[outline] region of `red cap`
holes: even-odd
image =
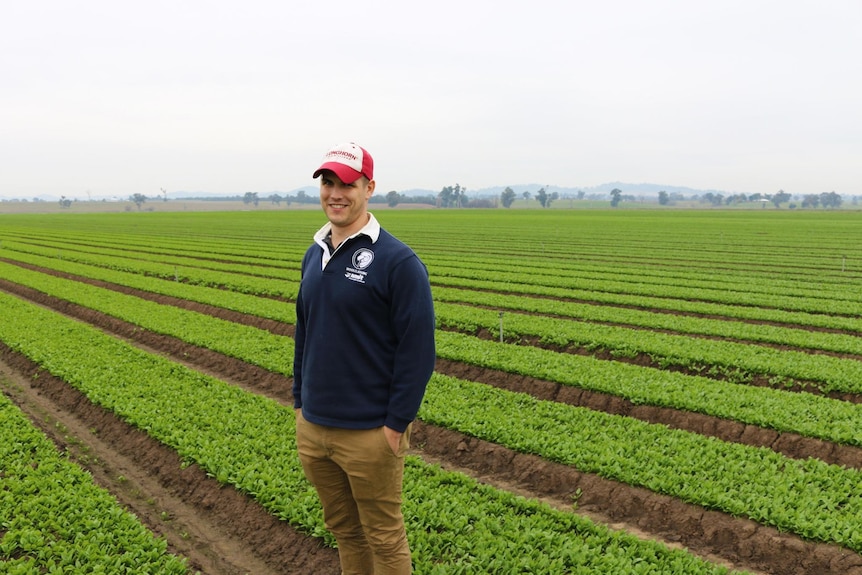
[[[354,143],[336,145],[325,154],[321,166],[313,173],[313,178],[317,178],[323,170],[332,170],[341,181],[347,184],[354,183],[362,174],[369,180],[373,180],[373,159],[367,151]]]

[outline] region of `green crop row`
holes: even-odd
[[[91,254],[51,254],[49,250],[26,250],[11,242],[4,242],[0,255],[9,259],[71,273],[76,273],[100,280],[99,269],[124,272],[202,286],[224,289],[237,293],[294,299],[298,288],[298,274],[296,280],[289,280],[227,273],[222,271],[197,268],[182,268],[173,265],[156,262],[145,262],[116,257],[99,256]]]
[[[527,234],[516,234],[517,241],[511,244],[493,233],[491,243],[481,231],[469,243],[482,248],[452,256],[454,245],[447,243],[445,227],[434,227],[433,241],[420,243],[426,263],[434,267],[469,267],[493,272],[499,269],[499,257],[487,256],[503,250],[507,256],[507,267],[535,277],[548,276],[548,270],[553,269],[552,282],[566,276],[586,277],[651,283],[658,286],[669,283],[678,286],[705,287],[843,299],[847,298],[856,278],[846,273],[828,275],[821,268],[813,271],[796,266],[791,275],[740,261],[739,254],[734,252],[733,264],[717,271],[716,262],[702,259],[703,247],[697,247],[697,259],[679,260],[686,250],[664,231],[656,238],[639,232],[636,243],[595,244],[586,237],[579,237],[577,243],[567,242],[565,256],[531,245]],[[206,215],[197,214],[198,222],[186,218],[177,230],[169,219],[132,232],[126,227],[114,231],[104,230],[104,216],[97,229],[87,229],[85,234],[67,229],[20,227],[9,224],[7,233],[0,232],[0,237],[51,245],[58,249],[69,245],[84,246],[85,251],[95,251],[106,245],[123,250],[125,254],[167,254],[256,264],[282,266],[286,260],[298,262],[315,224],[316,214],[290,214],[290,220],[302,226],[284,226],[280,217],[274,222],[252,221],[253,228],[244,230],[236,214],[229,220],[231,232],[219,229],[218,237],[211,236],[212,227]],[[654,248],[649,258],[626,255],[639,252],[638,248],[667,242],[673,249]],[[425,229],[397,227],[409,238],[423,238]],[[507,225],[518,224],[529,218],[506,218]],[[582,252],[575,258],[567,256],[573,248]],[[468,230],[459,229],[457,236],[460,240]],[[271,223],[277,224],[268,232],[260,233]],[[535,258],[537,250],[543,253],[541,261]],[[844,246],[845,253],[853,251],[852,246]],[[799,258],[800,251],[797,247],[793,256]],[[829,241],[834,244],[836,239],[833,233]],[[487,223],[483,217],[477,224]],[[832,253],[839,253],[837,245]]]
[[[842,353],[862,355],[862,336],[817,331],[747,322],[730,319],[710,319],[678,314],[659,313],[621,307],[608,307],[560,300],[449,288],[434,287],[434,297],[436,301],[481,306],[499,311],[528,312],[556,318],[562,323],[569,319],[608,323],[681,333],[780,345]],[[845,318],[832,318],[847,327],[852,326],[862,331],[862,321]]]
[[[187,245],[184,249],[167,249],[160,245],[157,250],[153,249],[146,250],[142,247],[125,247],[121,244],[108,247],[88,244],[76,244],[44,245],[40,243],[25,243],[17,240],[4,243],[9,249],[72,260],[86,262],[88,258],[97,258],[96,261],[107,262],[113,260],[112,266],[134,262],[162,264],[172,266],[176,269],[190,268],[223,272],[296,281],[300,279],[299,263],[303,253],[296,254],[289,264],[284,260],[279,261],[232,255],[228,261],[227,256],[209,252],[191,250]]]
[[[435,277],[433,282],[435,286],[487,291],[505,294],[518,294],[570,300],[583,300],[604,304],[722,316],[733,318],[748,319],[852,330],[862,332],[858,316],[851,315],[862,309],[859,304],[852,303],[847,306],[832,305],[824,306],[814,300],[796,298],[791,307],[782,308],[783,302],[778,299],[760,302],[762,307],[731,302],[719,297],[712,300],[692,300],[682,292],[675,297],[665,293],[655,294],[643,289],[638,293],[626,292],[623,288],[613,291],[598,283],[589,288],[567,288],[532,285],[523,278],[518,281],[504,281],[497,279],[454,277]]]
[[[312,535],[325,536],[314,490],[305,482],[294,446],[293,409],[193,371],[155,355],[148,354],[85,325],[0,293],[0,304],[8,321],[0,322],[0,340],[79,389],[92,400],[177,451],[186,462],[198,464],[212,476],[252,496],[274,514]],[[688,554],[620,533],[613,533],[580,517],[477,484],[471,479],[431,466],[411,457],[405,471],[405,511],[417,572],[438,575],[450,573],[486,573],[490,564],[497,573],[559,573],[590,572],[691,574],[727,572]]]
[[[108,492],[95,485],[90,475],[58,453],[55,446],[0,392],[0,572],[12,574],[65,573],[148,573],[187,574],[185,560],[168,553],[165,540],[156,537],[131,514],[123,509]],[[13,318],[4,314],[3,325]]]
[[[228,237],[217,239],[184,236],[175,238],[160,236],[157,243],[142,244],[139,239],[128,233],[107,233],[92,232],[85,235],[54,230],[39,230],[38,232],[18,233],[0,232],[0,241],[4,240],[46,248],[56,252],[69,251],[110,255],[113,250],[119,250],[120,254],[129,257],[159,261],[160,256],[188,257],[214,261],[287,268],[297,266],[287,263],[300,261],[305,247],[294,246],[294,257],[286,257],[290,247],[269,242],[251,242],[245,237],[241,241]]]
[[[170,296],[193,302],[204,304],[290,324],[295,324],[295,305],[281,300],[249,293],[232,291],[192,283],[180,282],[153,276],[46,258],[39,256],[29,256],[16,261],[22,261],[49,269],[131,288],[154,294]],[[3,278],[21,277],[23,281],[28,282],[45,274],[33,275],[20,275],[19,267],[0,261],[4,271]],[[284,283],[282,287],[295,295],[298,285]]]
[[[549,261],[545,259],[537,260],[534,253],[522,256],[513,256],[507,262],[509,269],[515,269],[524,274],[549,275],[549,270],[555,270],[562,276],[604,277],[626,281],[645,281],[652,284],[690,285],[696,287],[740,288],[751,282],[755,290],[766,293],[788,293],[821,297],[823,293],[817,286],[824,287],[828,293],[840,293],[840,299],[847,299],[846,289],[859,279],[854,276],[831,276],[823,274],[799,275],[788,276],[784,274],[762,270],[729,268],[718,270],[711,266],[691,267],[659,266],[660,260],[649,262],[640,261],[628,262],[595,262],[590,260],[566,258]],[[449,255],[435,252],[425,260],[440,267],[471,267],[493,272],[500,264],[481,250],[471,254]]]
[[[805,393],[794,393],[721,381],[530,347],[496,343],[460,334],[437,331],[437,356],[475,365],[516,373],[622,397],[638,404],[647,404],[697,412],[769,428],[851,445],[862,445],[862,406]],[[189,343],[212,349],[277,373],[292,376],[292,338],[177,308],[159,304],[109,290],[42,274],[0,263],[4,277],[57,297],[94,309],[155,332],[175,337]]]
[[[483,253],[491,261],[518,264],[518,258],[541,260],[551,266],[588,262],[611,266],[652,266],[666,270],[743,271],[759,276],[766,274],[794,278],[859,278],[862,250],[854,235],[858,228],[858,213],[727,212],[643,212],[600,210],[390,210],[381,215],[381,222],[424,256],[444,255],[473,257]],[[200,241],[215,244],[232,242],[237,246],[305,246],[324,219],[318,210],[290,210],[282,212],[104,214],[0,215],[1,228],[9,230],[11,235],[42,234],[56,230],[70,236],[113,234],[131,237],[141,245],[158,245],[162,242]],[[846,272],[841,258],[846,258]]]
[[[558,353],[542,349],[488,341],[458,333],[438,331],[436,339],[438,357],[623,397],[636,404],[653,405],[700,413],[773,429],[862,447],[862,405],[805,393],[798,393],[732,383],[616,362],[610,362],[584,356]]]
[[[853,311],[862,306],[854,301],[830,299],[819,302],[812,298],[792,298],[798,310],[780,306],[788,302],[766,294],[762,295],[761,307],[745,304],[732,304],[719,301],[690,301],[694,294],[680,288],[674,288],[679,294],[675,298],[662,286],[641,286],[633,289],[641,294],[625,292],[626,282],[618,282],[619,291],[609,290],[605,282],[592,279],[592,289],[543,285],[535,282],[535,274],[530,272],[512,272],[502,275],[493,271],[480,273],[467,267],[451,268],[456,275],[444,275],[445,268],[436,268],[429,262],[434,287],[454,298],[461,292],[465,299],[518,300],[517,304],[507,303],[505,307],[517,306],[526,311],[535,306],[562,308],[573,305],[571,299],[582,299],[614,306],[628,306],[725,317],[745,320],[775,322],[852,331],[862,334],[862,321]],[[282,291],[276,286],[299,281],[299,272],[295,269],[281,269],[273,267],[249,267],[190,258],[152,257],[152,261],[130,259],[129,252],[113,250],[114,256],[99,255],[99,250],[80,252],[28,245],[13,241],[3,241],[10,257],[27,261],[27,254],[41,255],[54,260],[61,258],[86,264],[211,286],[223,287],[234,291],[289,297],[295,296],[295,290]],[[534,297],[557,298],[562,301],[542,299]],[[178,263],[162,263],[158,260],[170,260]],[[849,288],[843,288],[842,293],[849,294]],[[836,314],[824,311],[824,305]],[[267,275],[278,279],[264,279]],[[802,302],[811,301],[810,307]]]
[[[778,271],[793,276],[841,272],[842,256],[847,256],[851,271],[859,272],[862,252],[854,234],[858,232],[858,213],[824,213],[819,215],[795,213],[672,212],[595,210],[494,210],[440,210],[430,213],[386,215],[388,225],[422,252],[427,249],[459,253],[492,253],[506,259],[509,254],[540,256],[542,260],[651,263],[682,268],[714,270],[722,268]]]
[[[855,305],[859,299],[846,281],[830,285],[823,282],[777,279],[773,277],[758,278],[746,275],[662,271],[641,268],[627,269],[570,262],[563,266],[538,265],[534,258],[508,262],[507,271],[502,276],[497,261],[477,256],[454,258],[432,254],[424,258],[435,276],[460,277],[480,279],[500,279],[513,282],[521,280],[531,285],[570,288],[586,281],[603,286],[622,286],[625,293],[639,290],[651,294],[686,293],[690,299],[698,299],[698,289],[714,295],[718,291],[724,294],[741,293],[746,298],[759,293],[771,304],[776,296],[830,301],[830,306],[846,300]],[[82,252],[102,256],[112,256],[248,274],[298,279],[298,263],[304,250],[302,242],[289,254],[283,246],[277,251],[271,241],[239,246],[233,242],[193,241],[188,238],[161,239],[157,246],[141,245],[130,236],[100,234],[83,237],[52,232],[26,237],[9,238],[13,241],[30,244],[30,249],[42,249],[44,253]]]
[[[800,380],[817,385],[822,391],[862,392],[862,363],[848,359],[707,339],[686,338],[682,336],[510,313],[504,317],[504,331],[508,337],[537,336],[547,343],[604,348],[623,355],[648,353],[662,366],[673,365],[714,371],[742,382],[753,373],[786,380]],[[290,323],[295,322],[295,309],[284,302],[158,279],[101,268],[48,260],[33,256],[26,259],[34,263],[52,264],[58,269],[152,292],[169,295]],[[500,321],[496,312],[475,307],[437,303],[438,324],[472,332],[479,327],[495,331]],[[53,280],[55,287],[51,294],[87,306],[100,306],[100,310],[138,324],[152,319],[147,311],[134,312],[137,306],[120,302],[109,311],[104,307],[109,298],[120,299],[118,295],[94,296],[83,302],[83,288],[69,286],[64,289],[62,281]],[[47,276],[0,263],[6,277],[38,289],[47,289],[44,283],[52,281]],[[811,346],[849,347],[860,339],[838,334],[816,334],[811,334]],[[190,329],[191,323],[185,321],[147,328],[180,337],[181,328]],[[780,339],[781,328],[743,325],[743,333],[749,326],[755,334],[769,334]],[[239,353],[232,341],[211,344],[228,355]],[[507,304],[506,298],[485,294],[492,304]],[[524,298],[523,305],[554,303],[534,298]],[[445,299],[451,294],[435,288],[435,299]],[[720,331],[723,322],[680,318],[701,323],[709,321]],[[601,317],[608,312],[594,306],[581,306],[592,310]],[[470,294],[456,290],[455,298],[471,299]],[[800,345],[804,343],[794,331],[786,330],[789,337],[796,335],[795,342]],[[619,310],[624,318],[641,312]],[[205,337],[212,332],[207,328],[202,328]],[[201,339],[186,340],[200,345]],[[556,307],[571,305],[558,303]]]
[[[483,385],[437,375],[420,411],[420,418],[429,423],[458,430],[479,438],[632,485],[637,485],[701,506],[740,516],[812,539],[838,543],[858,552],[862,550],[862,471],[826,464],[816,459],[792,460],[767,448],[751,447],[636,420],[535,398]]]
[[[494,308],[629,325],[687,333],[793,346],[843,353],[862,354],[862,339],[856,336],[819,332],[749,323],[725,321],[623,308],[582,304],[571,301],[504,294],[491,291],[475,291],[434,286],[435,301],[475,304]],[[273,305],[246,303],[258,311],[238,310],[230,295],[207,294],[205,302],[195,290],[169,287],[158,282],[148,282],[139,276],[178,280],[192,285],[217,286],[243,294],[276,295],[289,299],[295,298],[299,280],[277,280],[194,268],[179,269],[166,264],[137,262],[131,265],[128,259],[104,258],[92,254],[76,256],[79,264],[47,255],[40,256],[15,250],[13,243],[6,255],[20,261],[159,293],[170,293],[165,289],[174,290],[172,295],[274,319],[285,317],[262,308]],[[799,324],[862,331],[861,319],[728,306],[717,309],[711,304],[676,302],[681,311],[696,311],[746,319],[792,322]],[[126,271],[134,276],[115,275],[111,271]],[[662,304],[667,305],[669,300],[662,300]]]
[[[750,375],[763,375],[784,380],[797,380],[815,385],[824,392],[838,391],[852,393],[862,393],[862,362],[833,356],[714,339],[694,338],[681,335],[515,313],[506,313],[502,319],[504,336],[511,338],[538,337],[545,343],[563,346],[575,345],[595,349],[605,349],[625,358],[647,353],[662,367],[673,365],[703,371],[710,371],[742,381],[749,379]],[[437,303],[438,324],[473,333],[480,327],[498,334],[501,320],[498,311],[468,306]],[[848,348],[862,339],[832,334],[811,334],[812,346],[824,341],[827,346],[835,342],[846,343]],[[798,345],[805,345],[800,333],[794,342]],[[776,334],[775,328],[765,330]],[[761,331],[757,326],[753,326],[755,332]]]
[[[638,295],[660,295],[664,297],[687,300],[708,301],[758,307],[790,309],[823,313],[849,313],[862,308],[856,293],[847,289],[846,284],[829,291],[822,285],[809,284],[806,288],[797,287],[792,289],[778,287],[771,281],[757,282],[751,277],[733,282],[726,280],[719,282],[708,279],[691,279],[668,273],[658,276],[645,276],[637,273],[625,274],[610,270],[590,271],[580,269],[568,270],[558,270],[548,267],[507,268],[504,272],[490,262],[467,266],[462,262],[454,262],[448,266],[436,265],[432,258],[428,262],[433,277],[439,277],[489,280],[583,291],[600,291]]]
[[[261,329],[216,318],[205,314],[164,305],[102,288],[28,270],[0,262],[0,268],[4,278],[70,302],[93,309],[156,333],[173,336],[183,341],[197,346],[211,349],[230,357],[238,358],[268,370],[292,376],[293,348],[293,338],[277,335]]]

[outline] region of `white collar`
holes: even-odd
[[[345,239],[345,241],[364,234],[370,238],[372,243],[376,243],[380,234],[380,226],[374,215],[368,211],[369,220],[364,227],[357,232]],[[325,246],[325,238],[330,233],[332,226],[331,222],[326,222],[314,235],[314,241],[321,246]]]

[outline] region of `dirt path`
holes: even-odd
[[[261,507],[231,489],[221,487],[195,466],[183,470],[176,454],[91,404],[64,383],[43,375],[31,381],[34,365],[6,349],[2,354],[5,389],[61,446],[73,445],[81,460],[97,478],[156,532],[165,535],[174,550],[189,557],[194,567],[205,573],[338,573],[334,550],[318,548],[317,541],[304,537],[267,514]],[[462,470],[488,483],[547,501],[558,508],[569,508],[578,492],[578,510],[597,520],[676,546],[683,546],[711,560],[751,572],[809,575],[832,573],[862,575],[862,556],[834,546],[812,543],[744,519],[730,517],[641,489],[612,481],[420,422],[414,436],[417,453],[448,468]],[[237,385],[289,404],[290,380],[225,356],[142,330],[114,318],[23,288],[10,290],[124,338],[144,348],[166,354],[176,361],[195,358],[191,366]],[[531,387],[540,396],[542,383],[521,379],[517,385],[503,381],[494,372],[474,373],[473,368],[440,362],[440,371],[506,387]],[[186,301],[183,306],[201,311],[201,307]],[[608,410],[608,397],[604,404],[590,407]],[[742,436],[752,437],[758,434],[743,430]],[[768,443],[778,445],[778,439],[770,436]],[[558,402],[562,390],[552,392]],[[787,450],[799,441],[790,441]]]

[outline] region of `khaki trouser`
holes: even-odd
[[[403,434],[398,454],[393,453],[381,428],[366,430],[350,430],[317,425],[297,414],[297,444],[300,459],[306,476],[316,489],[323,507],[325,526],[336,538],[343,575],[407,575],[413,572],[401,507],[404,458],[409,445],[409,429]]]

